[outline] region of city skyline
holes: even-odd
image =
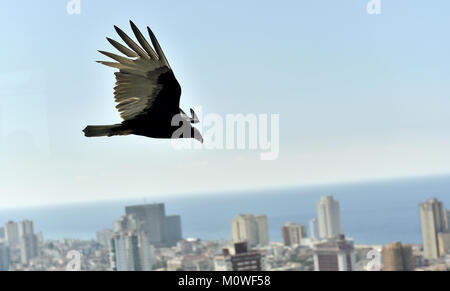
[[[164,228],[172,228],[174,222],[170,221],[170,227],[165,222],[176,215],[166,216],[164,203],[126,206],[124,215],[112,223],[113,229],[98,230],[97,235],[96,257],[108,265],[101,267],[114,271],[150,271],[160,264],[161,254],[172,248],[187,255],[178,255],[164,262],[166,267],[158,269],[171,271],[186,270],[208,270],[212,268],[217,271],[272,270],[304,270],[327,271],[382,270],[397,271],[450,268],[450,225],[447,220],[450,209],[446,209],[443,204],[435,198],[431,198],[417,205],[422,223],[423,247],[393,242],[385,246],[367,245],[360,245],[352,239],[346,238],[339,224],[326,228],[326,233],[322,231],[321,238],[307,237],[306,225],[287,221],[280,230],[283,234],[284,244],[269,241],[268,221],[266,215],[239,214],[233,218],[231,230],[233,249],[225,245],[220,254],[216,244],[214,257],[208,258],[207,254],[195,255],[197,249],[193,245],[200,243],[201,239],[186,239],[181,237],[181,229],[176,241],[170,241]],[[0,268],[7,271],[14,258],[14,266],[19,269],[33,268],[34,260],[42,260],[45,253],[41,249],[46,246],[42,233],[35,235],[33,221],[24,220],[19,222],[9,221],[5,223],[4,238],[0,237]],[[282,246],[291,251],[299,249],[309,250],[310,263],[302,267],[297,263],[291,262],[282,267],[271,255],[271,247],[276,254]],[[327,223],[329,215],[340,218],[339,201],[334,199],[331,195],[323,195],[317,203],[317,217]],[[69,249],[69,253],[74,252],[81,258],[81,250]],[[364,257],[357,259],[357,252],[361,257],[361,252],[367,255],[367,262]],[[90,253],[84,250],[84,254]]]
[[[391,230],[393,240],[404,240],[415,243],[420,241],[420,221],[419,213],[414,210],[419,202],[427,200],[430,192],[437,194],[446,204],[450,204],[446,190],[449,180],[445,178],[419,180],[402,180],[385,183],[371,183],[305,188],[268,190],[260,192],[244,192],[238,196],[225,193],[214,200],[205,200],[204,196],[186,198],[180,197],[168,197],[159,199],[169,205],[169,213],[179,213],[188,218],[188,235],[193,237],[220,238],[225,238],[229,236],[223,227],[235,212],[245,213],[250,210],[254,213],[267,213],[272,222],[270,228],[274,240],[279,241],[283,240],[277,229],[287,221],[293,221],[306,223],[318,215],[310,211],[316,209],[316,203],[324,193],[333,193],[340,202],[344,201],[344,214],[343,223],[347,229],[346,234],[365,242],[388,242],[388,237],[382,233],[376,232],[380,225],[389,223],[393,218],[396,222]],[[67,205],[63,205],[41,208],[26,208],[22,210],[6,211],[0,212],[0,221],[31,219],[39,222],[38,229],[47,233],[48,238],[59,239],[72,236],[65,229],[73,229],[72,233],[83,239],[93,238],[92,234],[99,229],[110,228],[110,220],[114,220],[123,215],[122,207],[135,204],[146,204],[153,200],[145,199],[136,200]],[[209,212],[219,214],[217,221],[213,220],[208,228],[197,227],[197,222],[193,215],[207,216]],[[366,205],[368,211],[375,214],[367,217],[360,217],[355,211],[362,205]],[[363,220],[372,231],[368,232],[360,228],[353,222]],[[388,206],[389,211],[382,217],[376,214],[380,209]],[[77,224],[72,222],[72,218],[79,217],[79,211],[86,213]],[[226,205],[232,205],[237,198],[242,202],[233,209]],[[259,207],[255,208],[253,199],[257,197]],[[395,218],[397,213],[403,213],[402,219]],[[408,224],[406,233],[400,226]],[[63,214],[68,218],[55,219]],[[87,223],[88,219],[95,223]]]

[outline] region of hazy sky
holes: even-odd
[[[81,15],[69,15],[66,10],[68,0],[26,1],[8,1],[0,11],[0,32],[2,37],[0,79],[0,146],[1,154],[0,203],[3,207],[128,197],[159,196],[165,194],[210,192],[283,186],[450,173],[450,34],[449,1],[382,0],[382,15],[367,15],[366,8],[367,0],[220,1],[200,0],[129,1],[81,0]],[[280,113],[280,155],[277,161],[260,161],[258,151],[193,150],[175,151],[170,142],[137,137],[86,139],[80,131],[88,124],[106,124],[120,122],[113,99],[114,70],[94,63],[105,59],[96,50],[115,51],[106,40],[106,36],[119,40],[113,28],[116,24],[128,33],[130,18],[143,30],[148,24],[156,34],[183,89],[182,108],[202,106],[204,113]]]

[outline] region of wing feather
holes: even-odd
[[[131,27],[138,41],[142,48],[137,44],[119,28],[115,26],[116,31],[128,47],[121,44],[114,40],[107,38],[110,43],[119,51],[127,57],[120,56],[116,54],[104,51],[98,51],[102,54],[116,61],[116,62],[97,61],[101,64],[118,69],[120,71],[115,73],[116,80],[116,84],[114,88],[114,94],[117,105],[116,107],[124,120],[128,120],[147,115],[153,109],[158,112],[177,112],[179,109],[179,102],[181,91],[179,85],[155,36],[149,28],[151,41],[154,47],[153,49],[132,21],[130,21]],[[163,92],[171,92],[170,96],[165,96],[169,94]]]
[[[142,34],[136,26],[131,20],[130,23],[130,24],[135,35],[138,41],[144,49],[152,59],[158,59],[158,57],[153,49],[148,42],[147,42]]]
[[[151,57],[141,48],[126,34],[119,28],[116,26],[114,26],[116,31],[125,43],[134,51],[141,57],[144,58],[148,59]]]
[[[107,56],[119,62],[120,63],[124,64],[133,65],[133,61],[124,57],[111,53],[104,51],[99,50],[99,52],[106,56]]]
[[[164,53],[159,44],[154,34],[150,28],[148,26],[147,29],[150,36],[152,43],[161,61],[162,60],[166,66],[170,68],[170,66],[166,58]]]
[[[107,39],[114,47],[125,55],[129,57],[139,57],[139,55],[134,52],[116,41],[112,39],[108,38]]]

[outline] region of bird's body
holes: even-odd
[[[148,30],[154,49],[149,44],[134,24],[130,21],[134,33],[142,47],[140,47],[120,29],[115,27],[116,31],[132,50],[109,38],[108,41],[117,49],[129,58],[102,51],[99,52],[119,62],[99,62],[105,65],[121,70],[115,73],[116,79],[116,86],[114,90],[115,100],[118,104],[116,107],[124,120],[121,124],[100,126],[88,126],[83,131],[87,137],[126,135],[132,134],[154,138],[194,138],[202,142],[201,133],[189,124],[198,122],[198,119],[191,108],[192,117],[188,117],[179,107],[181,92],[181,88],[155,36],[148,27]],[[175,134],[183,128],[182,134]]]

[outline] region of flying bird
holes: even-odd
[[[114,88],[114,95],[118,110],[123,121],[119,124],[87,126],[83,131],[86,137],[137,135],[153,138],[194,138],[203,143],[203,139],[199,131],[190,124],[200,122],[192,108],[190,118],[180,107],[181,88],[156,38],[151,29],[147,28],[153,48],[147,41],[134,23],[130,21],[131,28],[140,46],[118,27],[114,26],[115,30],[128,47],[127,47],[112,39],[108,38],[109,43],[125,56],[115,54],[103,51],[99,52],[117,62],[97,61],[101,64],[120,70],[115,72],[116,84]]]

